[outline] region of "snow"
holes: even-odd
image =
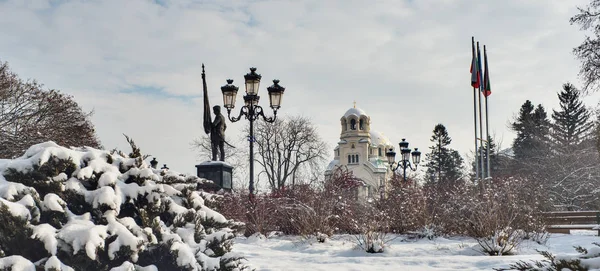
[[[107,232],[112,235],[116,235],[117,237],[114,242],[110,243],[108,251],[109,257],[112,261],[121,247],[122,246],[126,246],[130,248],[133,253],[132,260],[137,262],[137,255],[139,248],[139,244],[143,243],[143,239],[135,235],[126,227],[115,219],[115,212],[116,211],[112,210],[107,212],[109,214],[105,214],[108,223],[107,228]]]
[[[135,265],[132,263],[128,261],[125,261],[121,266],[110,269],[110,271],[158,271],[158,267],[157,269],[154,265],[152,265],[146,267],[142,267]]]
[[[84,249],[88,257],[94,261],[96,258],[96,249],[99,247],[104,246],[104,240],[108,237],[107,226],[101,225],[96,225],[90,221],[89,214],[88,212],[87,214],[81,217],[77,217],[73,218],[58,232],[57,237],[72,246],[74,255],[82,249]]]
[[[45,266],[45,270],[48,271],[52,270],[69,271],[74,271],[74,269],[70,267],[63,264],[56,256],[52,256],[46,261]]]
[[[231,164],[228,163],[223,161],[206,161],[199,164],[200,165],[222,165],[230,167],[232,167]]]
[[[392,241],[383,253],[370,254],[356,249],[351,235],[335,235],[324,243],[320,243],[295,236],[274,236],[268,239],[261,235],[248,237],[236,237],[232,252],[244,255],[252,267],[258,270],[269,271],[286,270],[290,271],[301,270],[329,271],[398,270],[436,271],[443,270],[494,270],[494,268],[504,268],[520,260],[542,260],[543,258],[535,249],[543,251],[548,250],[554,254],[579,255],[573,247],[580,245],[594,252],[592,243],[600,241],[595,231],[574,231],[575,235],[559,234],[552,234],[545,246],[529,241],[522,244],[517,250],[517,254],[509,256],[488,256],[483,254],[475,240],[468,237],[455,237],[412,240],[404,235],[400,235]],[[600,258],[583,260],[600,268]]]
[[[146,251],[150,246],[159,244],[170,244],[177,255],[176,261],[178,265],[194,270],[219,269],[220,258],[207,248],[208,242],[216,238],[233,238],[233,231],[228,228],[206,228],[209,240],[203,239],[198,244],[194,238],[194,231],[198,228],[192,222],[182,226],[166,226],[159,216],[154,217],[152,225],[157,225],[160,235],[155,235],[151,227],[142,228],[132,217],[117,218],[123,204],[145,197],[149,204],[147,208],[162,208],[167,205],[167,210],[176,216],[190,214],[197,218],[225,223],[229,222],[223,215],[205,206],[205,200],[211,200],[215,195],[195,190],[198,184],[207,180],[180,174],[174,171],[155,170],[139,159],[110,154],[106,151],[89,148],[63,148],[52,142],[47,142],[31,146],[22,157],[12,160],[0,159],[0,205],[6,206],[11,214],[28,220],[27,225],[32,231],[31,238],[41,241],[51,257],[39,260],[35,264],[48,270],[53,269],[69,271],[73,269],[63,264],[61,260],[69,263],[68,259],[55,257],[59,251],[67,251],[73,255],[82,253],[92,260],[97,260],[99,248],[105,248],[107,238],[111,237],[107,252],[110,259],[114,259],[118,251],[125,247],[133,252],[128,260],[112,270],[132,270],[153,271],[158,269],[154,266],[141,267],[135,264],[141,251]],[[43,191],[41,196],[35,189],[22,184],[8,182],[4,175],[8,168],[26,173],[54,158],[71,160],[75,166],[71,175],[58,171],[56,176],[47,176],[46,182],[55,182],[59,184],[58,189],[79,195],[87,203],[94,207],[93,213],[74,214],[80,210],[68,210],[74,206],[66,203],[58,191]],[[0,270],[4,267],[11,270],[35,270],[34,263],[20,256],[9,256],[0,259]],[[54,221],[49,224],[39,224],[40,212],[58,212],[68,220],[63,226],[61,221]],[[186,194],[181,193],[187,188]]]
[[[178,254],[177,261],[178,266],[187,267],[191,267],[193,271],[194,270],[199,270],[201,267],[195,265],[196,261],[194,253],[194,251],[188,246],[186,244],[179,241],[180,242],[174,242],[171,247],[170,249],[173,251],[177,251]]]
[[[18,216],[22,218],[28,219],[32,217],[29,211],[26,206],[23,205],[18,203],[11,202],[2,198],[0,198],[0,206],[4,205],[7,206],[10,212],[13,216]]]
[[[47,210],[60,212],[64,212],[64,206],[66,206],[66,203],[57,195],[53,193],[49,193],[44,196],[43,204],[42,205],[43,210]]]
[[[57,251],[57,247],[58,241],[55,236],[57,231],[57,229],[50,225],[45,223],[40,225],[30,226],[33,230],[32,238],[38,239],[43,242],[46,250],[52,255],[56,255]]]
[[[30,271],[35,271],[35,265],[25,258],[17,255],[18,256],[10,256],[2,258],[0,258],[0,270],[9,270]]]
[[[0,173],[0,198],[3,198],[12,201],[16,195],[17,195],[23,191],[29,189],[28,187],[22,184],[18,183],[10,183],[3,181],[3,177]]]

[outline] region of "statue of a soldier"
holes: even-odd
[[[203,127],[206,134],[210,134],[212,157],[212,161],[217,161],[217,152],[219,155],[219,161],[224,161],[225,157],[224,145],[226,144],[233,148],[233,146],[226,142],[225,137],[226,123],[226,119],[221,112],[221,107],[218,105],[214,105],[213,110],[215,117],[211,123],[211,116],[206,80],[205,76],[204,65],[202,65],[203,94],[204,98],[204,110]]]
[[[214,121],[212,122],[210,134],[211,143],[212,151],[212,160],[215,161],[217,160],[217,151],[219,154],[219,161],[224,161],[224,157],[225,155],[224,151],[225,139],[225,133],[226,127],[225,117],[221,113],[221,108],[218,104],[213,107],[213,112],[215,115]]]

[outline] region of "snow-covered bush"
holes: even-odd
[[[229,217],[239,219],[246,223],[246,236],[250,236],[256,232],[260,232],[265,235],[274,230],[286,234],[301,235],[309,239],[315,238],[319,241],[328,240],[323,236],[330,236],[335,233],[357,233],[356,226],[356,218],[362,215],[359,211],[359,203],[354,197],[354,188],[362,184],[347,169],[339,169],[320,187],[297,184],[293,187],[255,195],[253,202],[249,202],[247,194],[233,194],[225,195],[217,210]],[[235,205],[240,208],[230,208]]]
[[[417,238],[421,239],[425,238],[429,240],[432,240],[442,235],[441,233],[441,229],[437,226],[433,224],[428,224],[421,228],[420,230],[412,232],[415,236]]]
[[[193,176],[186,176],[170,171],[151,169],[131,140],[134,151],[128,155],[89,148],[65,148],[49,142],[31,146],[22,157],[11,160],[0,160],[0,258],[0,270],[126,270],[242,270],[246,269],[243,257],[230,252],[235,228],[241,224],[228,219],[206,206],[216,196],[196,189],[206,181]]]
[[[362,209],[355,225],[355,230],[359,233],[355,235],[354,242],[358,248],[369,253],[382,253],[386,248],[388,243],[394,239],[394,237],[388,234],[390,231],[389,222],[389,218],[384,210],[381,210],[374,205],[365,205]]]
[[[355,243],[359,249],[369,253],[380,253],[384,252],[385,248],[386,248],[388,243],[392,240],[387,233],[383,232],[375,231],[366,231],[366,232],[355,235]]]
[[[427,197],[423,188],[415,184],[411,181],[403,181],[402,177],[395,174],[390,182],[386,197],[382,199],[376,199],[376,203],[379,209],[383,210],[388,216],[390,231],[394,233],[411,233],[422,229],[432,222],[431,213],[427,205]]]
[[[581,254],[579,255],[553,255],[547,251],[539,251],[539,253],[547,259],[540,261],[530,261],[532,262],[520,261],[511,265],[507,268],[499,268],[494,270],[501,271],[513,270],[526,271],[528,270],[533,271],[556,271],[571,270],[575,271],[600,270],[600,243],[592,243],[596,246],[589,248],[584,248],[580,246],[574,248]]]
[[[544,224],[541,217],[542,210],[541,195],[532,190],[527,180],[509,179],[497,179],[485,182],[485,189],[478,188],[472,199],[463,207],[462,216],[468,236],[476,238],[485,253],[492,255],[506,255],[511,253],[525,238],[544,233]]]

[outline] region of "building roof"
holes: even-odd
[[[362,116],[368,116],[365,111],[359,108],[349,108],[344,115],[346,118],[352,115],[359,117]]]
[[[368,133],[370,133],[371,143],[373,145],[380,146],[378,145],[390,146],[390,147],[394,145],[391,142],[386,136],[379,132],[372,130]]]

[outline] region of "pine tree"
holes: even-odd
[[[10,191],[0,194],[0,270],[202,270],[249,270],[245,260],[237,253],[230,253],[235,235],[243,224],[228,219],[209,207],[220,197],[198,189],[213,183],[194,176],[188,176],[171,171],[154,169],[144,161],[144,157],[132,140],[128,139],[133,151],[128,156],[118,150],[110,152],[89,148],[64,148],[50,141],[29,147],[24,156],[13,160],[0,160],[0,191]]]
[[[547,155],[548,147],[548,139],[550,124],[544,107],[540,104],[535,108],[531,101],[527,100],[523,105],[522,105],[517,118],[511,125],[511,129],[517,133],[512,145],[514,156],[518,164],[531,161],[534,158],[539,158]]]
[[[497,152],[497,145],[494,141],[492,137],[488,137],[487,143],[485,142],[484,146],[479,146],[478,150],[476,154],[478,164],[477,166],[481,167],[481,157],[479,150],[483,152],[484,167],[482,172],[482,176],[495,176],[499,166],[499,160]],[[488,174],[487,169],[487,151],[489,147],[490,164],[490,168],[491,174]],[[472,172],[476,172],[475,166],[475,161],[471,164]]]
[[[586,108],[581,99],[579,91],[570,83],[563,84],[563,91],[557,94],[560,102],[560,111],[554,110],[552,115],[553,123],[551,136],[555,145],[555,149],[562,149],[571,148],[579,145],[589,138],[594,124],[591,121],[591,112]]]
[[[462,177],[463,160],[459,153],[455,150],[448,147],[452,140],[449,136],[446,127],[441,124],[437,124],[433,131],[433,135],[430,140],[434,145],[429,148],[432,151],[426,155],[427,179],[428,184],[448,185],[452,185],[459,181]]]

